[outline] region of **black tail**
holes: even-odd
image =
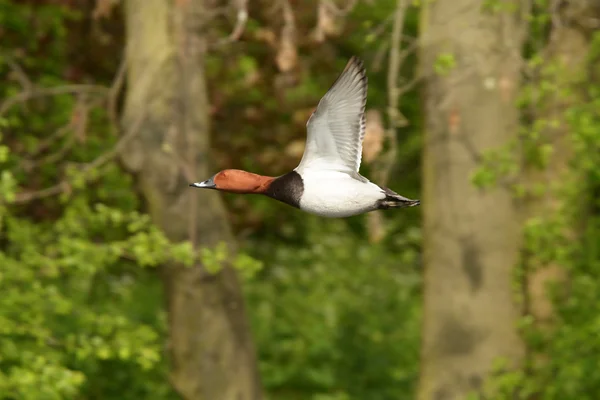
[[[380,200],[378,208],[381,209],[400,208],[417,206],[420,205],[420,200],[412,200],[404,197],[394,192],[388,188],[383,188],[384,192],[386,195],[385,199]]]

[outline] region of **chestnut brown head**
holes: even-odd
[[[273,177],[268,177],[241,170],[232,169],[228,169],[219,172],[212,177],[204,181],[190,184],[191,187],[213,189],[233,193],[245,194],[260,193],[264,193],[268,186],[274,179]]]

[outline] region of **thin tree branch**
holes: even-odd
[[[52,134],[48,137],[42,140],[35,149],[20,161],[17,168],[29,173],[40,166],[58,162],[65,156],[72,147],[76,138],[84,138],[87,125],[89,110],[98,105],[99,101],[84,101],[84,97],[80,95],[76,109],[68,123],[60,127]],[[59,148],[54,152],[38,158],[51,147],[65,137],[68,133],[70,135]]]
[[[35,161],[32,159],[38,156],[52,146],[52,144],[56,142],[65,136],[72,128],[72,124],[70,121],[68,124],[64,125],[56,130],[53,134],[46,138],[42,140],[34,151],[30,155],[30,159],[26,160],[25,159],[25,163],[30,163]]]
[[[6,62],[11,69],[15,76],[17,80],[21,85],[25,91],[30,91],[33,86],[31,81],[21,66],[10,56],[5,56]]]
[[[401,65],[403,60],[400,54],[401,36],[403,28],[406,9],[405,0],[398,0],[395,15],[391,37],[390,52],[387,78],[388,98],[388,116],[393,127],[395,124],[399,99],[397,82],[400,72]]]
[[[387,79],[388,97],[388,106],[387,110],[390,127],[386,131],[389,142],[388,152],[387,152],[384,165],[381,170],[381,182],[385,185],[389,179],[389,175],[395,159],[397,150],[397,145],[396,128],[398,125],[400,112],[398,111],[399,103],[399,95],[398,80],[402,63],[404,59],[400,53],[402,33],[403,31],[406,11],[408,7],[407,0],[398,0],[397,3],[391,37],[389,63]]]
[[[91,162],[84,165],[81,171],[82,176],[87,179],[90,172],[101,167],[116,157],[133,138],[137,135],[146,116],[146,111],[142,111],[132,126],[122,137],[111,150],[103,154]],[[13,203],[18,204],[24,204],[36,200],[58,195],[67,192],[71,190],[71,186],[68,181],[64,180],[55,185],[38,191],[34,191],[18,193]]]
[[[375,71],[381,70],[384,58],[390,51],[390,45],[391,41],[388,39],[382,39],[371,64],[371,68]],[[399,52],[400,64],[402,65],[405,59],[411,54],[415,52],[418,48],[420,43],[417,38],[412,37],[404,35],[402,37],[402,41],[409,43],[406,48]]]
[[[405,50],[403,54],[400,52],[406,11],[408,7],[408,0],[397,0],[396,9],[394,15],[392,31],[390,41],[390,48],[387,80],[388,100],[387,112],[389,121],[389,127],[385,131],[385,136],[388,141],[387,151],[381,156],[381,163],[378,164],[374,171],[378,184],[383,185],[387,185],[391,171],[395,162],[397,151],[397,144],[396,129],[399,125],[399,99],[401,92],[398,86],[398,81],[402,64],[409,50]],[[378,242],[385,236],[385,226],[383,218],[380,212],[375,212],[368,215],[367,224],[370,242]]]
[[[113,127],[119,126],[119,122],[117,110],[118,97],[123,87],[126,78],[127,66],[127,52],[125,49],[123,58],[118,68],[117,73],[115,77],[109,90],[107,106],[107,110],[109,118]]]
[[[222,39],[218,41],[214,47],[222,46],[239,40],[245,29],[248,18],[247,0],[235,0],[232,2],[236,4],[237,14],[236,23],[231,33],[227,37]]]
[[[105,95],[109,90],[107,87],[99,85],[79,84],[68,85],[45,88],[34,88],[28,91],[25,91],[9,98],[0,105],[0,116],[4,115],[8,110],[17,104],[36,98],[54,96],[65,94],[81,94],[85,93]]]
[[[278,46],[277,54],[275,58],[276,63],[280,71],[284,73],[291,71],[296,66],[298,61],[297,48],[296,26],[294,10],[289,0],[279,0],[280,8],[283,20],[283,25],[281,29],[280,38]]]
[[[376,51],[371,64],[372,70],[375,72],[380,72],[386,55],[389,53],[390,45],[390,40],[386,38],[382,38],[379,42],[379,45]]]
[[[55,163],[63,159],[66,154],[71,150],[75,142],[75,135],[71,133],[66,139],[62,145],[57,151],[50,154],[38,160],[28,159],[23,159],[22,166],[25,171],[30,172],[39,166],[44,165]],[[72,132],[73,130],[72,125],[68,125],[59,130],[66,132]]]
[[[349,0],[347,5],[344,7],[338,7],[333,1],[329,0],[321,0],[321,2],[327,6],[332,13],[333,14],[339,17],[342,17],[346,15],[358,4],[358,0]]]
[[[397,95],[400,97],[413,89],[417,84],[421,82],[424,77],[422,74],[418,74],[403,85],[397,88]],[[403,121],[399,121],[400,124]]]

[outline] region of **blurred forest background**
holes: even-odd
[[[600,4],[594,0],[230,0],[0,0],[0,399],[65,399],[308,400],[599,399],[600,390]],[[367,129],[362,172],[372,180],[423,202],[421,207],[335,220],[318,218],[266,198],[194,190],[186,186],[225,168],[239,168],[277,177],[295,167],[303,152],[306,119],[353,54],[364,59],[369,78]]]

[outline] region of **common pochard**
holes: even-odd
[[[307,123],[307,137],[306,146],[300,163],[293,171],[278,177],[264,176],[241,170],[227,169],[219,172],[207,180],[190,184],[190,186],[242,194],[262,194],[313,214],[324,217],[348,217],[380,209],[401,208],[419,205],[420,201],[406,198],[385,187],[380,187],[358,173],[362,156],[362,144],[365,133],[365,110],[367,94],[367,77],[362,61],[356,57],[352,57],[342,73],[321,100]]]

